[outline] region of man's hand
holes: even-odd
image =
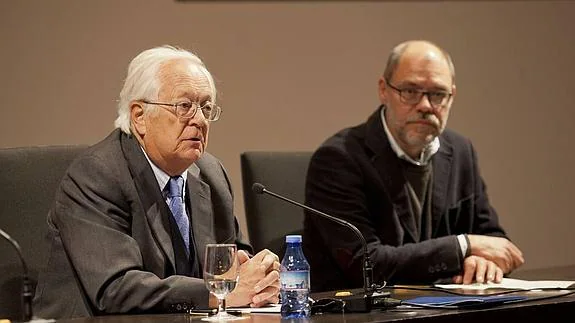
[[[453,282],[457,284],[469,284],[473,282],[482,283],[493,282],[500,283],[503,277],[503,271],[493,262],[477,256],[473,255],[465,258],[463,266],[463,273],[453,277]]]
[[[240,272],[238,284],[234,290],[226,298],[227,306],[242,306],[249,305],[253,307],[259,307],[271,303],[279,303],[279,293],[280,289],[279,274],[280,265],[278,256],[265,248],[250,259],[246,252],[242,250],[238,251],[238,256],[240,264]]]
[[[494,262],[498,267],[502,269],[504,274],[508,273],[522,265],[524,262],[523,253],[511,242],[505,238],[480,235],[471,235],[467,235],[470,243],[471,255],[479,256]]]

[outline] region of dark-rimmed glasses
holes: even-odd
[[[445,91],[424,91],[420,89],[413,88],[409,88],[401,89],[391,85],[389,81],[386,81],[387,85],[392,89],[398,92],[400,97],[401,101],[406,104],[418,104],[421,100],[424,95],[427,96],[429,103],[435,108],[440,108],[446,105],[452,95],[452,93]]]
[[[143,103],[154,105],[163,106],[167,106],[174,107],[175,111],[165,108],[169,111],[175,113],[176,116],[182,119],[189,119],[193,118],[198,110],[201,110],[204,117],[209,121],[217,121],[221,114],[221,108],[213,103],[209,101],[205,102],[201,107],[197,102],[186,101],[178,102],[173,104],[169,103],[154,102],[146,100],[142,100]]]

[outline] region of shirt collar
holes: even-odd
[[[439,150],[440,144],[439,138],[435,137],[431,143],[426,147],[423,150],[418,160],[415,160],[405,153],[401,148],[391,133],[387,125],[385,117],[385,105],[381,110],[381,118],[387,138],[390,143],[392,149],[398,157],[418,166],[422,166],[426,165],[434,154]]]
[[[154,164],[148,156],[145,150],[140,146],[153,171],[160,189],[163,192],[171,176],[169,175],[158,167],[158,166]],[[185,187],[187,179],[187,171],[184,171],[181,175],[184,181],[184,187]],[[183,197],[187,196],[186,195],[186,191],[184,188]]]

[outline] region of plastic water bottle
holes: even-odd
[[[306,318],[310,316],[310,305],[308,301],[308,297],[310,288],[310,277],[309,272],[310,268],[302,250],[301,241],[302,243],[302,235],[289,235],[285,237],[287,245],[284,257],[281,263],[280,275],[281,291],[281,317],[286,319],[299,318]]]

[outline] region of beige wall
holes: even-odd
[[[572,98],[575,67],[575,1],[550,1],[328,2],[192,2],[122,0],[58,1],[2,0],[0,4],[0,147],[60,144],[95,143],[112,130],[116,101],[129,60],[141,50],[161,44],[179,45],[197,51],[217,79],[224,117],[212,126],[209,151],[222,159],[234,184],[237,214],[245,230],[239,154],[247,150],[312,150],[337,129],[363,121],[377,107],[376,85],[388,51],[398,42],[415,37],[434,40],[451,52],[456,65],[458,93],[448,126],[469,136],[474,142],[492,201],[511,237],[524,251],[527,262],[524,268],[575,264],[572,204],[575,179],[573,148],[575,111]]]

